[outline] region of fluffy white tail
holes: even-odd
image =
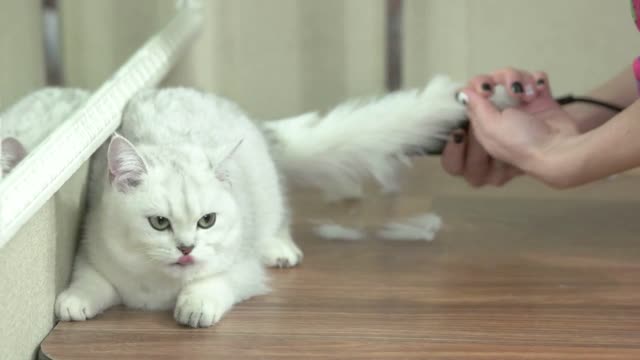
[[[326,189],[334,198],[349,195],[358,196],[363,178],[372,176],[386,189],[394,188],[399,167],[404,163],[410,163],[406,152],[422,149],[437,149],[456,125],[465,117],[465,108],[454,100],[454,93],[461,86],[444,76],[436,76],[424,89],[395,92],[373,101],[348,102],[337,107],[322,117],[316,113],[308,113],[297,117],[268,122],[264,126],[265,133],[271,144],[276,162],[282,170],[296,182]]]

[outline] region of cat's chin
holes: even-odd
[[[165,266],[163,270],[165,273],[171,277],[184,280],[185,278],[189,278],[200,275],[205,269],[203,264],[199,262],[194,262],[187,264],[181,264],[177,262],[172,263]]]
[[[171,274],[179,273],[188,272],[204,268],[204,262],[200,259],[193,256],[187,255],[188,256],[183,256],[166,261],[162,266],[163,270],[167,271]]]
[[[194,262],[186,264],[185,264],[177,262],[169,265],[173,268],[182,269],[187,269],[192,268],[197,266]]]

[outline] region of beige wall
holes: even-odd
[[[40,0],[0,0],[0,70],[0,111],[31,91],[41,88],[45,82],[45,76],[44,57]]]
[[[259,118],[273,118],[315,109],[324,109],[349,97],[378,94],[384,91],[385,67],[385,0],[232,0],[206,0],[205,5],[205,29],[187,55],[165,84],[192,86],[229,97]],[[627,0],[404,0],[404,87],[422,86],[435,73],[447,73],[461,81],[475,74],[510,65],[532,70],[543,69],[550,73],[557,93],[585,91],[629,63],[640,47],[640,37],[632,23]],[[66,73],[71,85],[96,87],[145,39],[166,22],[175,2],[166,0],[113,1],[89,0],[63,0]]]
[[[280,117],[313,109],[324,109],[345,98],[383,92],[384,85],[384,0],[325,0],[321,1],[275,0],[205,0],[205,23],[204,30],[180,64],[167,79],[167,85],[192,86],[231,98],[255,116],[262,118]],[[150,0],[139,1],[63,0],[63,19],[65,72],[69,84],[95,88],[138,46],[167,20],[174,2]]]
[[[546,70],[550,75],[556,94],[572,91],[576,93],[584,92],[629,64],[640,52],[640,35],[633,24],[628,0],[431,0],[406,0],[405,39],[405,86],[416,86],[424,83],[435,73],[444,71],[462,80],[474,75],[506,66],[514,66],[532,70]]]
[[[189,83],[203,89],[224,95],[238,102],[252,114],[264,118],[279,117],[314,109],[325,109],[349,96],[358,96],[384,91],[384,45],[382,41],[384,33],[384,2],[379,0],[269,1],[243,0],[208,2],[206,27],[203,35],[193,47],[190,56],[170,77],[168,83],[174,85]]]

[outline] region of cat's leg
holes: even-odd
[[[120,298],[116,290],[111,283],[100,274],[86,259],[83,254],[78,254],[75,261],[72,280],[70,286],[57,297],[55,305],[55,313],[59,320],[66,321],[83,321],[92,318],[106,309],[121,302]]]
[[[174,318],[178,323],[193,327],[208,327],[216,323],[231,309],[234,304],[252,297],[267,293],[269,289],[266,284],[266,276],[263,266],[257,257],[248,257],[237,263],[225,273],[203,278],[186,284],[179,294],[174,311]]]
[[[262,166],[259,173],[255,175],[255,186],[258,190],[255,194],[255,208],[256,232],[258,249],[264,264],[273,267],[291,267],[297,265],[302,259],[302,253],[291,237],[289,216],[287,200],[284,191],[286,187],[285,180],[279,177],[275,165],[269,157],[261,160]]]
[[[289,222],[285,221],[279,228],[275,234],[270,237],[266,237],[261,244],[261,253],[263,261],[267,266],[283,268],[295,266],[300,263],[303,257],[303,253],[295,243],[291,235],[290,230]]]
[[[201,327],[208,327],[218,322],[222,317],[233,305],[236,301],[233,290],[229,283],[222,276],[216,276],[203,279],[187,284],[179,293],[174,311],[174,317],[177,322],[181,324],[196,328]]]

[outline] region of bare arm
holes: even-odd
[[[532,170],[533,175],[559,187],[574,187],[630,169],[640,166],[640,100],[638,100],[621,113],[615,116],[603,125],[591,131],[574,137],[568,138],[552,150],[542,156]]]
[[[587,96],[624,107],[631,105],[637,97],[637,93],[633,71],[631,66],[627,66],[615,76],[588,93]],[[577,120],[580,132],[586,132],[594,129],[600,126],[610,119],[615,115],[612,111],[604,108],[588,104],[580,103],[575,103],[564,106],[564,109]]]

